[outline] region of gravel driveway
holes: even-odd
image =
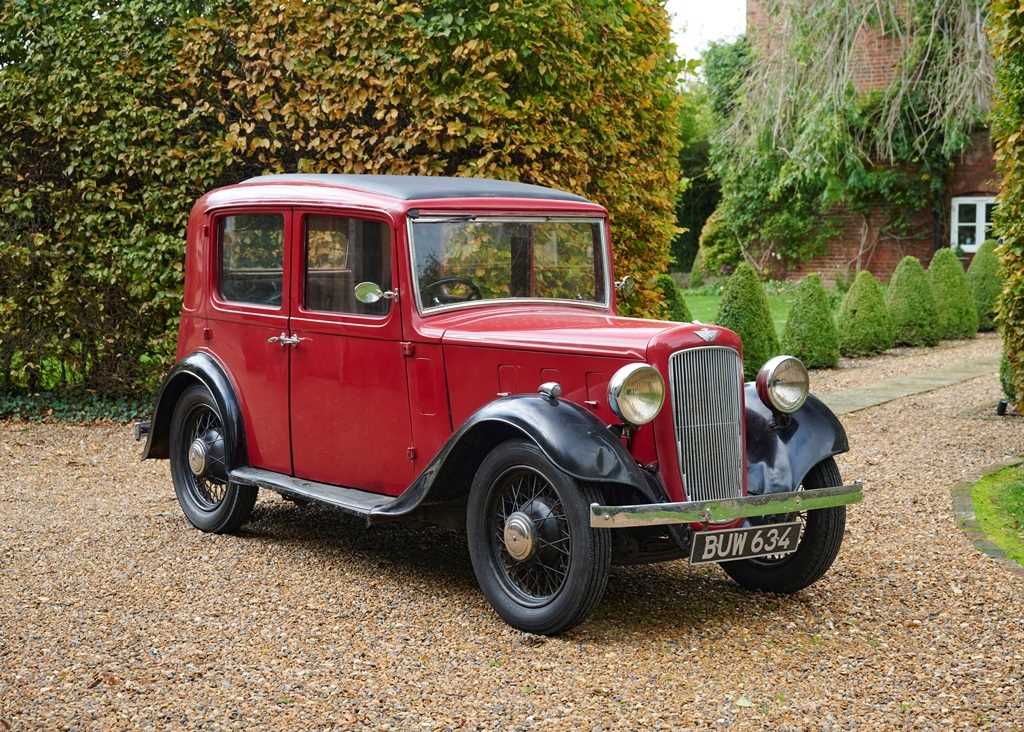
[[[199,727],[207,728],[482,727],[492,728],[807,727],[1024,728],[1024,579],[975,550],[953,523],[948,488],[978,469],[1024,450],[1024,420],[992,417],[998,387],[994,375],[860,412],[844,419],[854,451],[839,461],[846,477],[866,480],[866,503],[852,508],[843,552],[827,578],[794,598],[741,592],[718,568],[691,568],[684,562],[614,570],[605,599],[589,623],[558,639],[534,638],[510,629],[497,619],[476,589],[463,539],[445,530],[386,527],[368,531],[357,521],[318,507],[299,508],[264,493],[254,522],[242,536],[210,536],[188,528],[174,500],[166,462],[140,463],[125,426],[0,425],[0,729]],[[923,367],[935,355],[916,353],[899,360],[899,369]],[[998,345],[989,338],[963,347],[991,353]]]

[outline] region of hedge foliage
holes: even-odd
[[[149,389],[172,361],[182,280],[183,230],[190,206],[205,190],[265,172],[353,172],[488,176],[529,181],[582,193],[610,208],[618,272],[642,283],[623,309],[636,315],[659,315],[663,308],[652,278],[667,268],[678,182],[678,73],[666,11],[658,0],[616,3],[594,0],[501,3],[484,0],[312,3],[291,0],[63,0],[59,3],[4,3],[0,11],[0,210],[0,390],[35,390],[80,384],[106,394],[132,394]]]
[[[997,243],[988,239],[980,246],[972,259],[967,271],[967,275],[978,318],[978,330],[984,332],[995,330],[995,311],[1002,285],[999,260],[996,250]]]
[[[655,281],[662,295],[668,312],[668,319],[677,322],[689,322],[693,319],[682,292],[672,277],[667,274],[660,274]]]
[[[894,340],[894,332],[893,323],[887,307],[882,289],[875,277],[868,270],[862,270],[857,275],[852,285],[843,299],[838,316],[840,353],[845,356],[862,356],[880,353],[892,347]]]
[[[901,260],[894,272],[889,284],[886,303],[893,321],[895,345],[932,346],[939,342],[938,314],[935,298],[926,272],[918,259],[908,255]]]
[[[1016,397],[1017,393],[1013,371],[1005,353],[1001,356],[999,374],[1001,384],[1004,394],[1008,401],[1016,403],[1017,399]]]
[[[1014,391],[1019,400],[1024,394],[1024,14],[1018,0],[993,0],[989,6],[988,19],[997,72],[996,99],[992,119],[992,133],[996,148],[996,164],[1002,180],[994,228],[1002,243],[999,248],[1004,284],[997,308],[997,321],[1002,332],[1005,351],[1014,375]]]
[[[769,308],[767,297],[761,282],[752,266],[745,262],[740,264],[726,282],[722,291],[718,316],[715,322],[736,332],[742,338],[745,379],[753,380],[759,369],[766,361],[779,353],[779,345]]]
[[[951,248],[945,247],[936,252],[929,266],[928,272],[931,287],[936,302],[939,337],[944,340],[973,338],[978,331],[978,313],[968,279],[959,259]]]
[[[839,352],[839,337],[834,321],[829,297],[818,275],[810,275],[802,280],[796,289],[782,338],[782,352],[799,357],[808,368],[833,368],[838,364]]]

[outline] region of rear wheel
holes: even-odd
[[[185,516],[193,526],[203,531],[221,533],[235,530],[250,518],[258,491],[255,487],[233,484],[228,480],[223,423],[218,407],[206,388],[198,384],[187,389],[178,400],[171,420],[170,439],[170,465],[176,495]]]
[[[469,549],[476,579],[489,602],[508,624],[528,632],[553,636],[584,621],[605,592],[611,558],[611,538],[607,531],[589,527],[589,505],[601,501],[598,489],[581,484],[555,467],[532,442],[511,439],[495,448],[482,463],[473,481],[467,508],[467,530]]]
[[[840,548],[845,528],[846,506],[840,506],[790,515],[766,517],[763,523],[777,523],[796,520],[804,522],[797,551],[785,555],[723,562],[719,565],[731,578],[746,589],[784,594],[794,593],[812,584],[823,576],[832,565]],[[803,485],[808,489],[842,485],[842,479],[834,460],[830,457],[816,465],[806,476]]]

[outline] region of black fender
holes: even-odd
[[[209,353],[195,352],[178,362],[167,375],[157,395],[150,429],[143,453],[143,459],[165,459],[169,457],[169,438],[171,418],[178,398],[189,387],[197,383],[206,387],[217,404],[224,427],[225,450],[228,469],[245,465],[246,459],[243,424],[240,406],[231,382],[222,366]]]
[[[795,490],[813,466],[825,458],[849,451],[847,434],[835,414],[819,399],[810,394],[801,410],[780,419],[760,400],[754,383],[747,383],[745,390],[745,410],[748,493],[754,495]]]
[[[582,482],[630,486],[652,502],[666,500],[655,492],[656,481],[652,482],[630,454],[617,434],[593,414],[573,402],[536,395],[515,395],[492,401],[478,410],[453,434],[428,465],[396,501],[373,511],[371,517],[399,516],[407,514],[429,499],[431,503],[455,499],[466,493],[478,466],[494,446],[514,436],[531,440],[557,468]]]

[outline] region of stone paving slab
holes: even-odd
[[[999,356],[993,356],[966,363],[955,363],[946,368],[938,369],[914,376],[894,378],[883,380],[873,386],[850,389],[825,394],[818,396],[835,414],[842,415],[858,411],[901,398],[931,391],[998,372]]]

